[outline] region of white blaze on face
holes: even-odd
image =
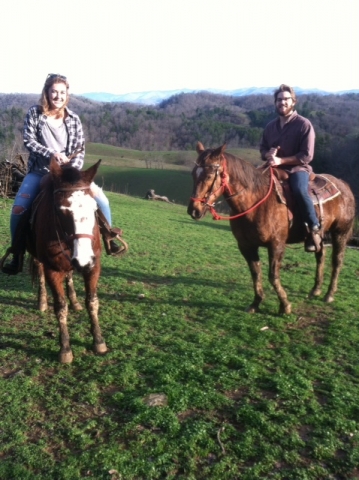
[[[197,167],[196,172],[195,171],[197,179],[199,179],[203,171],[203,168],[201,167]]]
[[[73,217],[74,222],[75,234],[83,234],[92,235],[95,222],[95,217],[94,213],[97,208],[97,203],[90,195],[86,194],[82,191],[75,191],[68,199],[70,206],[68,207],[61,207],[61,209],[70,211]],[[92,266],[94,254],[92,247],[92,238],[80,238],[73,241],[73,255],[72,259],[76,259],[81,267],[84,267],[88,265]]]

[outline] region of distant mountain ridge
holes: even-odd
[[[101,92],[84,93],[79,95],[94,101],[104,102],[133,103],[147,105],[156,105],[172,96],[184,93],[193,93],[206,92],[234,97],[263,94],[272,95],[274,91],[277,87],[250,87],[233,90],[206,89],[200,90],[182,89],[163,91],[158,91],[136,92],[118,95],[109,93]],[[331,92],[318,89],[305,89],[298,87],[293,87],[298,95],[314,93],[320,95],[325,95],[336,94],[338,95],[350,93],[359,93],[359,89],[353,90],[335,92]]]

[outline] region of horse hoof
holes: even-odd
[[[72,363],[73,359],[73,356],[72,351],[68,351],[70,352],[60,352],[59,357],[59,362],[65,364]]]
[[[309,297],[310,298],[312,298],[317,297],[321,295],[321,289],[314,289],[310,292]]]
[[[43,303],[38,305],[38,309],[40,312],[44,312],[47,311],[48,307],[48,304],[47,303]]]
[[[83,309],[83,308],[80,303],[76,302],[78,303],[71,304],[71,308],[75,311],[77,312],[78,311],[82,311]]]
[[[335,302],[334,301],[334,296],[329,294],[328,294],[324,297],[324,302],[329,303]]]
[[[284,306],[282,305],[281,305],[279,310],[279,314],[283,315],[283,314],[287,315],[291,314],[292,310],[291,304],[289,304]]]
[[[103,355],[103,354],[107,353],[108,350],[105,342],[104,342],[100,344],[95,344],[93,348],[94,352],[97,354]]]
[[[245,309],[246,313],[251,313],[249,314],[258,313],[259,311],[259,307],[255,307],[251,305]]]

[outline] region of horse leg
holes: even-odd
[[[70,307],[75,311],[80,311],[83,309],[80,303],[78,302],[73,280],[73,273],[71,270],[66,276],[66,287],[67,297],[69,298],[70,302]]]
[[[338,279],[343,263],[346,246],[347,239],[348,235],[344,235],[332,234],[332,269],[331,278],[327,293],[324,298],[324,302],[330,303],[334,301],[334,295],[337,290]]]
[[[91,324],[91,331],[93,338],[93,351],[98,354],[103,354],[107,352],[107,347],[105,342],[102,336],[98,318],[98,314],[99,304],[97,293],[97,285],[99,273],[94,273],[94,274],[88,277],[84,276],[86,293],[86,308],[90,318]]]
[[[38,309],[42,312],[47,311],[48,307],[47,295],[44,268],[43,264],[34,259],[34,263],[37,269],[38,281]]]
[[[54,312],[58,321],[59,327],[59,341],[60,345],[59,360],[62,363],[71,363],[73,359],[73,354],[70,345],[70,340],[67,323],[68,307],[63,284],[65,273],[61,272],[57,272],[50,270],[45,270],[47,281],[52,291],[54,302]]]
[[[288,301],[286,292],[282,286],[280,280],[280,269],[282,260],[284,256],[285,245],[281,243],[277,245],[272,245],[268,247],[269,265],[269,280],[273,287],[278,297],[280,303],[279,314],[291,314],[291,303]]]
[[[250,248],[244,248],[239,245],[239,249],[241,253],[245,259],[249,267],[252,279],[254,291],[254,299],[252,303],[247,307],[246,312],[251,313],[255,313],[259,311],[259,307],[264,298],[264,294],[262,282],[262,272],[261,265],[258,253],[258,247]]]
[[[325,261],[326,250],[323,246],[320,251],[315,253],[316,261],[316,268],[315,283],[313,288],[310,292],[309,297],[310,298],[316,297],[320,295],[322,290],[321,290],[323,282]]]

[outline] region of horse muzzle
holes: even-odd
[[[187,213],[195,220],[200,220],[205,214],[207,210],[207,205],[202,203],[198,202],[191,201],[187,209]]]
[[[94,256],[92,257],[91,257],[87,263],[81,262],[80,262],[78,258],[72,258],[71,263],[75,270],[80,273],[87,273],[91,271],[94,267],[96,262],[96,257]]]

